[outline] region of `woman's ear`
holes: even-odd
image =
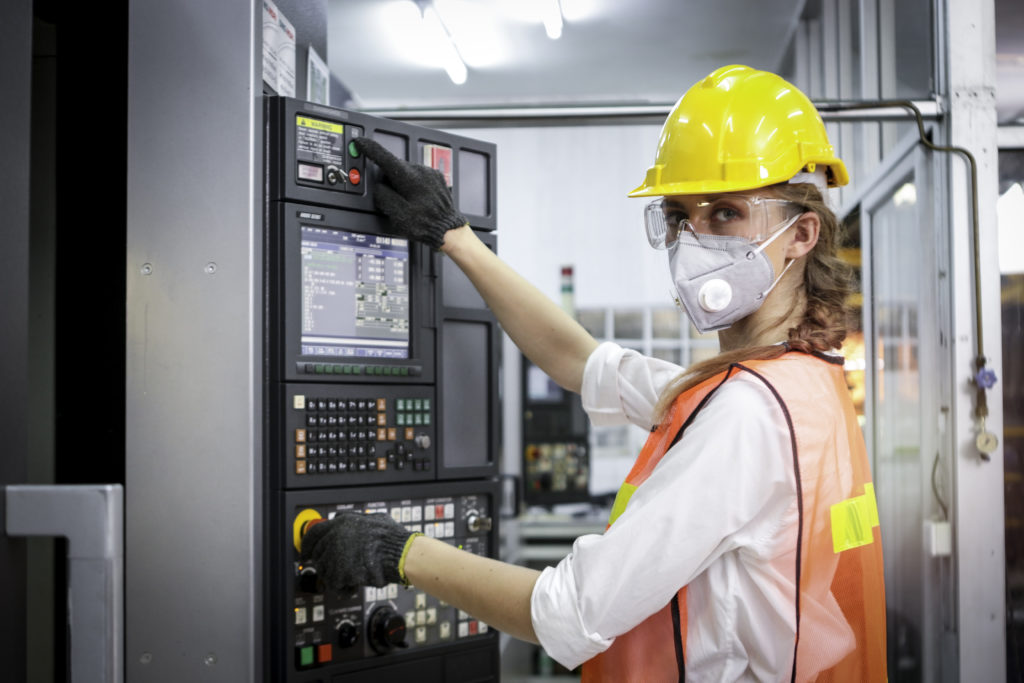
[[[790,237],[785,247],[784,256],[791,259],[798,258],[805,255],[811,251],[817,243],[820,232],[820,218],[814,211],[808,211],[802,214],[790,230]]]

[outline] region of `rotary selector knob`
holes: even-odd
[[[397,647],[408,647],[405,642],[406,628],[406,623],[404,618],[389,607],[380,607],[371,614],[368,625],[368,641],[372,649],[379,654],[384,654]]]
[[[466,520],[468,530],[473,533],[486,532],[492,530],[492,519],[475,511],[471,511],[467,516]]]
[[[337,629],[338,633],[338,645],[342,648],[347,648],[353,646],[358,640],[359,634],[356,625],[352,622],[347,620],[340,623]]]
[[[328,166],[326,172],[326,178],[328,183],[332,185],[342,182],[346,175],[343,170],[335,166]]]

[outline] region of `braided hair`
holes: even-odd
[[[806,211],[817,213],[821,226],[817,243],[806,256],[803,271],[803,287],[798,287],[792,305],[782,319],[787,319],[803,310],[796,325],[788,329],[786,343],[742,348],[724,352],[690,367],[668,385],[659,400],[654,413],[658,422],[663,419],[672,403],[679,395],[709,378],[726,370],[735,362],[774,359],[789,351],[826,352],[839,349],[847,334],[847,300],[851,292],[851,268],[838,258],[838,248],[844,236],[843,225],[826,203],[817,186],[808,183],[775,185],[770,188],[772,195],[790,202]]]

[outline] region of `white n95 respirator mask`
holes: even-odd
[[[793,262],[776,278],[772,264],[763,249],[795,221],[794,217],[762,244],[756,245],[742,237],[707,235],[698,236],[684,231],[668,250],[669,265],[673,281],[683,307],[697,330],[702,333],[724,329],[757,310],[773,287]]]

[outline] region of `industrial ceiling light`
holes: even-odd
[[[431,41],[436,45],[445,70],[452,82],[457,85],[465,83],[467,76],[467,68],[453,39],[430,0],[418,0],[417,4],[421,11],[424,29]]]
[[[560,0],[547,0],[543,8],[543,21],[547,36],[551,39],[557,39],[561,37],[563,26],[563,20],[560,3]]]

